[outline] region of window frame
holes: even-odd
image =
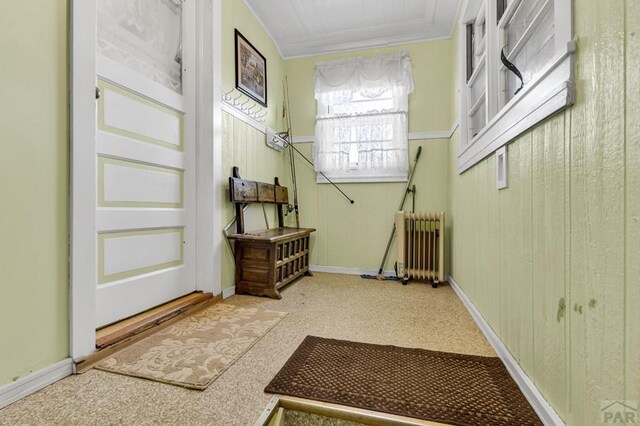
[[[401,175],[393,174],[386,174],[383,172],[374,175],[370,174],[358,173],[358,169],[353,168],[353,176],[338,176],[326,171],[321,172],[316,172],[316,183],[321,184],[330,183],[324,175],[328,176],[334,183],[375,183],[398,182],[407,182],[409,165],[407,163],[407,172]],[[394,110],[400,110],[407,115],[407,127],[406,131],[408,136],[409,121],[408,123],[408,95],[397,97],[391,97],[390,100],[392,101]],[[330,106],[316,100],[317,117],[325,117],[330,115]],[[406,139],[407,151],[409,148],[409,138]],[[376,99],[372,99],[374,102]]]
[[[536,73],[523,89],[503,106],[503,83],[500,56],[503,39],[504,25],[513,15],[521,1],[531,0],[510,0],[506,6],[502,0],[466,0],[463,6],[459,25],[460,91],[460,134],[457,171],[461,174],[543,120],[573,104],[575,100],[574,67],[576,45],[573,40],[572,0],[553,0],[554,16],[554,53],[552,59]],[[470,97],[467,81],[468,69],[467,26],[482,14],[483,8],[486,23],[485,46],[486,87],[485,108],[487,116],[485,126],[473,136],[471,136],[469,112],[474,105],[470,105]],[[505,7],[499,23],[497,20],[500,7]],[[548,0],[542,2],[546,5]]]

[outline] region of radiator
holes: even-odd
[[[404,285],[410,279],[419,279],[432,281],[435,288],[440,281],[444,281],[444,252],[445,228],[444,213],[421,213],[397,212],[395,216],[395,223],[397,235],[397,276],[402,278]]]

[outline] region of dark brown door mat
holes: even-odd
[[[464,426],[489,425],[538,425],[542,424],[499,358],[476,356],[353,342],[308,336],[266,388],[265,392],[305,398],[416,418]]]

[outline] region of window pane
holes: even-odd
[[[319,119],[316,127],[318,139],[314,145],[314,153],[316,160],[316,165],[323,171],[333,176],[341,176],[354,175],[361,176],[393,174],[404,173],[408,167],[407,144],[406,113],[392,113],[390,114],[369,115],[354,117],[328,118]]]
[[[475,56],[474,49],[474,33],[472,24],[466,24],[466,58],[467,82],[469,81],[473,73],[474,69]]]
[[[486,103],[482,102],[479,107],[470,117],[470,124],[469,139],[472,139],[486,124]]]
[[[496,4],[497,14],[497,21],[498,23],[501,19],[509,3],[507,0],[497,0]]]
[[[506,35],[506,44],[508,55],[512,52],[517,43],[524,34],[526,30],[531,24],[538,13],[543,7],[545,3],[545,0],[522,0],[516,11],[510,21],[507,28]],[[553,9],[553,1],[549,1],[550,8]]]
[[[555,51],[555,40],[554,35],[555,29],[554,22],[553,3],[551,0],[542,12],[541,18],[536,26],[534,27],[522,49],[517,53],[515,57],[510,59],[521,72],[525,85],[530,82],[537,72],[539,72],[553,58]],[[511,72],[504,70],[506,74],[506,102],[513,98],[515,92],[520,85],[519,79]]]
[[[473,107],[479,98],[485,93],[486,87],[486,67],[483,63],[480,69],[478,69],[478,74],[476,78],[470,88],[470,97],[469,108]]]
[[[178,93],[182,92],[181,64],[182,58],[182,0],[97,0],[98,18],[97,49],[99,53],[156,82]]]

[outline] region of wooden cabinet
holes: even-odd
[[[279,289],[304,274],[311,275],[309,271],[309,244],[310,234],[316,229],[308,228],[275,228],[240,235],[236,234],[230,235],[229,238],[236,241],[235,256],[236,264],[236,273],[235,277],[237,294],[250,294],[281,298]]]

